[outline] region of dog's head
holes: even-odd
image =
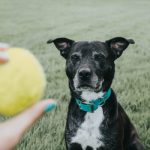
[[[76,42],[73,40],[65,38],[59,38],[52,40],[50,40],[46,43],[54,43],[56,47],[60,52],[60,53],[66,60],[66,73],[69,79],[69,83],[71,90],[72,91],[77,94],[80,95],[84,92],[92,92],[97,93],[108,90],[111,85],[114,76],[115,68],[114,61],[119,57],[120,57],[123,52],[128,46],[130,44],[134,44],[134,41],[131,39],[126,39],[122,37],[117,37],[112,39],[111,39],[104,42],[96,41],[92,41],[90,42],[86,41],[82,41]]]

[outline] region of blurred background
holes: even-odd
[[[70,97],[67,78],[65,74],[65,61],[59,54],[56,48],[52,45],[46,45],[47,40],[59,37],[66,37],[77,41],[80,40],[98,40],[103,41],[118,36],[122,36],[127,38],[131,38],[135,40],[135,45],[131,45],[116,62],[116,75],[112,86],[117,94],[118,100],[126,111],[134,124],[139,134],[141,140],[147,150],[150,149],[150,93],[149,95],[150,87],[150,0],[88,0],[84,1],[78,0],[11,0],[0,0],[0,42],[8,43],[13,46],[30,49],[37,57],[43,66],[46,73],[48,83],[44,98],[53,98],[58,99],[59,105],[56,110],[51,113],[47,114],[34,126],[30,130],[20,142],[16,149],[19,150],[65,150],[64,135],[64,131],[66,119],[67,109]],[[4,118],[0,117],[1,122]]]

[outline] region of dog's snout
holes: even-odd
[[[79,71],[79,76],[81,80],[86,80],[90,78],[92,73],[90,68],[81,68]]]

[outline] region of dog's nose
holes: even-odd
[[[90,69],[91,68],[81,68],[79,71],[79,76],[81,80],[86,80],[90,78],[92,73]]]

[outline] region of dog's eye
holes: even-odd
[[[104,55],[99,54],[95,54],[94,57],[95,60],[98,61],[103,60],[105,58]]]
[[[105,56],[100,54],[96,54],[95,56],[94,54],[94,59],[99,65],[101,69],[104,69],[105,65],[105,60],[106,62],[105,57]]]
[[[80,60],[80,56],[76,54],[75,54],[71,56],[71,60],[75,62],[75,61],[79,61]]]

